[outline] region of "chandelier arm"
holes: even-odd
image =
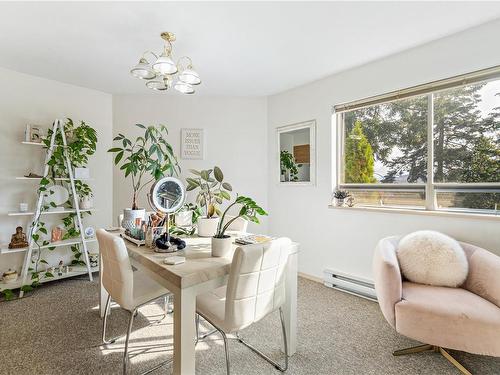
[[[181,62],[184,58],[184,60],[188,60],[189,62],[187,66],[188,69],[192,69],[193,68],[193,64],[192,59],[188,56],[183,56],[178,59],[177,64],[178,70],[180,71],[183,66],[182,67]]]
[[[155,60],[158,59],[158,54],[157,56],[154,52],[147,50],[149,51],[145,51],[142,55],[143,58],[147,60],[145,61],[148,61],[148,64],[150,64],[149,61],[144,57],[148,54],[152,54],[150,55],[154,56]]]

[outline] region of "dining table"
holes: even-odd
[[[146,246],[138,246],[134,243],[124,240],[132,264],[170,291],[174,295],[173,330],[173,365],[172,372],[176,375],[195,375],[195,344],[196,330],[195,326],[196,300],[197,295],[208,292],[222,286],[226,285],[231,266],[234,251],[239,245],[233,241],[231,253],[226,257],[212,257],[211,252],[211,238],[192,236],[181,237],[186,243],[186,248],[172,253],[159,253]],[[289,357],[296,352],[297,341],[297,263],[299,244],[292,241],[285,271],[286,301],[283,307]],[[185,262],[177,265],[168,265],[164,263],[165,258],[173,255],[185,257]],[[101,282],[99,314],[104,317],[104,309],[107,293]],[[246,233],[228,233],[235,239]],[[115,232],[119,237],[123,232]]]

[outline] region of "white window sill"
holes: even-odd
[[[483,214],[475,213],[458,212],[444,211],[436,211],[413,209],[400,208],[382,207],[376,207],[360,206],[350,207],[344,206],[340,207],[332,205],[327,206],[331,209],[339,210],[356,211],[365,211],[371,212],[408,214],[430,216],[439,216],[459,218],[474,219],[500,221],[500,215]]]

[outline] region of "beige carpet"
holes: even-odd
[[[47,284],[22,300],[0,303],[0,374],[120,374],[124,337],[108,347],[100,345],[101,322],[97,308],[98,283],[80,279],[73,279]],[[375,303],[331,289],[301,278],[299,283],[298,330],[299,350],[290,360],[288,374],[458,374],[457,370],[438,354],[428,353],[395,358],[391,354],[392,350],[411,346],[418,343],[397,335],[385,321]],[[137,318],[131,341],[131,374],[138,374],[172,355],[172,316],[151,326],[147,325],[157,320],[162,313],[161,306],[153,304],[142,308]],[[273,358],[280,359],[280,331],[278,313],[242,332],[242,336],[269,353]],[[197,374],[225,374],[222,340],[216,334],[206,341],[197,346]],[[234,340],[230,345],[233,374],[280,374],[273,367]],[[500,374],[500,359],[455,352],[457,358],[475,374]],[[116,308],[111,315],[109,329],[110,335],[124,335],[128,315]],[[163,367],[153,374],[169,374],[169,367]]]

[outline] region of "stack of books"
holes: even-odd
[[[247,236],[240,237],[235,240],[236,245],[237,244],[246,245],[250,244],[261,243],[267,242],[272,240],[274,238],[264,235],[245,235]]]

